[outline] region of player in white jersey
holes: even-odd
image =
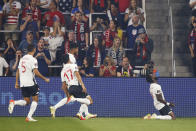
[[[15,105],[24,106],[30,104],[31,100],[30,99],[31,96],[33,101],[32,101],[30,109],[27,118],[26,116],[26,121],[38,121],[32,118],[32,116],[36,109],[38,104],[38,100],[39,88],[35,79],[35,75],[39,77],[44,80],[44,81],[49,82],[50,80],[39,73],[37,59],[36,60],[33,56],[36,51],[35,45],[31,44],[27,46],[28,54],[22,57],[20,60],[17,72],[16,73],[16,79],[15,88],[21,88],[22,94],[24,98],[24,100],[10,100],[10,103],[8,109],[10,114],[12,114]],[[18,81],[18,80],[20,77],[20,87]]]
[[[154,70],[153,73],[147,76],[147,81],[150,82],[150,88],[149,88],[151,96],[152,96],[154,103],[154,105],[155,109],[159,111],[160,113],[160,115],[152,114],[152,116],[149,114],[144,117],[144,119],[155,119],[166,120],[170,120],[175,119],[175,116],[171,108],[175,106],[174,104],[170,102],[170,103],[165,100],[163,92],[160,85],[157,82],[158,78],[156,70]]]
[[[70,97],[70,101],[68,102],[72,102],[77,101],[81,103],[81,106],[78,114],[77,115],[78,118],[82,120],[85,120],[91,118],[95,118],[97,115],[90,114],[88,111],[88,105],[92,104],[93,103],[92,98],[88,95],[84,84],[79,73],[78,68],[76,64],[72,64],[72,63],[68,54],[66,54],[63,59],[64,63],[63,68],[61,72],[62,87],[63,89],[66,88]],[[55,117],[55,113],[56,109],[57,109],[65,104],[67,100],[67,98],[64,98],[54,106],[50,107],[51,113],[53,117]],[[83,114],[84,112],[85,116],[84,118]]]

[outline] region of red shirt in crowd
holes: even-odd
[[[40,20],[41,22],[41,13],[40,9],[36,7],[33,11],[30,6],[25,8],[24,8],[22,12],[22,18],[25,18],[26,16],[27,9],[28,10],[32,10],[32,14],[33,12],[32,17],[35,22],[36,21]]]
[[[65,20],[63,14],[59,11],[55,11],[53,12],[49,11],[45,13],[43,19],[44,19],[48,22],[46,22],[46,26],[52,27],[55,20],[55,19],[59,19],[61,25],[65,25]],[[47,18],[47,15],[49,15],[49,18]],[[54,18],[55,17],[57,18]]]
[[[117,31],[112,31],[109,29],[105,31],[103,35],[103,40],[105,41],[105,45],[107,49],[108,48],[112,47],[114,38],[117,34]]]
[[[103,75],[103,77],[112,77],[112,75],[109,70],[110,69],[106,69]],[[111,68],[112,71],[115,71],[116,69],[115,65],[114,67],[113,65]],[[103,65],[99,68],[104,69],[104,65]]]

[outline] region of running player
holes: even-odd
[[[165,100],[163,92],[160,85],[157,82],[158,78],[156,74],[156,70],[155,72],[154,70],[152,74],[147,76],[147,80],[150,84],[150,93],[154,101],[154,107],[159,111],[161,115],[152,114],[152,116],[149,114],[144,117],[144,119],[152,119],[169,120],[175,120],[175,116],[171,108],[175,106],[174,104],[170,102],[170,103]]]
[[[19,88],[21,88],[22,94],[24,98],[24,100],[10,100],[10,103],[8,109],[10,114],[12,114],[15,105],[24,106],[30,104],[31,101],[30,98],[32,95],[32,101],[28,115],[26,118],[26,121],[38,121],[32,118],[32,116],[37,108],[38,102],[39,87],[35,79],[35,75],[39,77],[45,81],[45,82],[49,82],[50,80],[39,73],[37,59],[36,60],[33,56],[36,51],[35,45],[31,44],[27,46],[28,54],[26,55],[22,58],[21,59],[19,63],[18,69],[16,73],[16,79],[15,88]],[[19,86],[18,80],[20,77],[20,87]]]
[[[76,64],[72,64],[71,60],[70,62],[70,57],[67,53],[63,58],[63,64],[64,62],[63,68],[61,72],[62,88],[67,88],[67,90],[71,96],[70,97],[70,101],[68,102],[72,102],[77,101],[81,103],[81,106],[78,114],[77,115],[78,118],[82,120],[88,119],[91,118],[95,118],[97,115],[90,114],[88,111],[88,105],[89,105],[93,103],[92,98],[88,95],[84,84],[78,71],[78,68]],[[54,106],[50,107],[51,113],[53,117],[55,117],[55,113],[56,109],[62,106],[66,103],[67,99],[68,98],[64,98],[58,103]],[[85,116],[84,118],[83,114],[84,112]]]

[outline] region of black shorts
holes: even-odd
[[[74,96],[76,98],[87,98],[85,97],[89,95],[88,94],[81,91],[83,90],[81,86],[79,85],[80,86],[75,85],[71,85],[73,86],[70,86],[68,90],[69,94]]]
[[[169,106],[165,105],[162,109],[159,110],[160,114],[163,115],[167,115],[172,112],[172,110]]]
[[[23,87],[21,88],[22,92],[22,96],[25,97],[37,96],[39,93],[39,86],[37,85],[33,85],[35,86]]]

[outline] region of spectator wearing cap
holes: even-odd
[[[120,13],[118,7],[118,5],[114,3],[111,3],[110,6],[110,10],[107,10],[107,17],[108,21],[111,21],[112,20],[117,22],[117,26],[121,27],[122,29],[123,25],[123,17]]]
[[[27,7],[23,9],[22,14],[22,19],[25,20],[27,16],[27,10],[31,10],[32,12],[32,19],[37,22],[38,26],[38,29],[40,29],[41,19],[41,12],[39,8],[38,9],[38,5],[37,0],[31,0],[30,3],[31,4]]]
[[[194,76],[196,76],[196,21],[193,21],[193,27],[194,27],[190,33],[188,39],[188,44],[190,52],[191,58],[192,58],[192,62],[193,72]]]
[[[16,72],[18,68],[19,62],[22,57],[22,51],[21,50],[17,50],[15,54],[15,58],[10,61],[10,66],[11,76],[16,76]]]
[[[150,62],[151,58],[151,54],[153,50],[152,44],[150,40],[150,38],[149,40],[145,32],[141,32],[136,39],[136,45],[135,43],[133,51],[134,53],[134,66],[146,66],[146,64]]]
[[[13,0],[9,0],[9,2],[5,3],[3,7],[3,17],[5,21],[4,28],[4,30],[14,31],[17,30],[19,19],[19,14],[21,9],[21,5],[20,2]],[[11,38],[15,41],[19,40],[18,39],[18,35],[17,32],[13,33],[4,32],[6,33],[4,33],[5,35],[5,39],[8,40],[6,39]]]
[[[104,46],[108,49],[113,46],[113,42],[114,38],[115,37],[119,34],[118,33],[116,29],[116,22],[112,20],[111,19],[109,26],[109,27],[103,34],[102,39],[103,37],[102,45]]]
[[[24,55],[27,54],[27,48],[29,44],[34,44],[36,47],[37,44],[35,40],[33,38],[33,32],[29,30],[29,31],[26,32],[26,39],[22,40],[18,48],[18,50],[21,50]]]
[[[76,13],[78,12],[82,13],[81,14],[82,21],[87,22],[88,22],[89,14],[90,14],[89,10],[85,7],[87,5],[84,4],[85,0],[78,0],[77,5],[77,7],[73,9],[71,13],[72,19],[72,21],[74,21],[78,18],[76,18]]]
[[[21,40],[24,40],[26,35],[26,32],[30,30],[33,34],[33,38],[34,40],[38,40],[39,38],[39,31],[37,22],[33,20],[32,15],[32,10],[25,10],[27,11],[26,14],[27,15],[24,21],[23,19],[20,26],[21,36]]]
[[[57,2],[54,0],[52,0],[49,7],[49,11],[45,13],[43,19],[43,23],[47,26],[51,27],[53,26],[55,21],[59,21],[61,26],[65,26],[65,20],[63,14],[59,11],[57,9]]]
[[[0,76],[7,76],[9,71],[9,66],[5,59],[1,56],[3,56],[3,52],[4,51],[0,50],[0,64],[1,62],[0,67]],[[4,71],[3,72],[4,68],[6,69],[5,74],[3,73]]]
[[[134,15],[138,15],[139,17],[139,24],[143,24],[144,20],[145,22],[144,14],[144,10],[141,8],[137,6],[137,1],[135,0],[130,0],[130,4],[129,8],[126,9],[125,13],[124,22],[128,22],[128,26],[132,25],[133,23],[133,21],[132,20]]]
[[[117,77],[133,77],[134,75],[133,68],[130,63],[127,57],[123,57],[121,65],[118,67],[116,73],[117,71]]]
[[[38,70],[41,74],[45,76],[49,76],[49,72],[48,65],[52,64],[51,63],[51,59],[50,54],[48,50],[44,49],[44,40],[42,39],[41,38],[38,42],[35,54],[34,55],[35,59],[36,58],[38,62]]]

